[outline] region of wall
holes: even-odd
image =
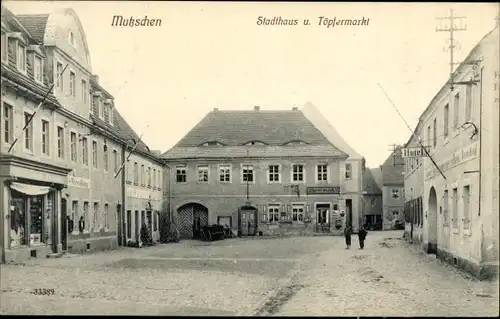
[[[403,220],[403,210],[404,204],[403,193],[404,189],[403,185],[384,185],[382,188],[383,214],[383,228],[384,230],[393,228],[396,221],[399,220]],[[399,189],[399,194],[398,198],[393,198],[392,193],[393,189]],[[394,214],[395,210],[399,213]]]

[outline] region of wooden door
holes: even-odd
[[[241,236],[248,236],[248,232],[249,228],[248,227],[248,220],[247,211],[245,210],[241,211],[240,210],[241,232]]]
[[[256,235],[257,231],[257,227],[256,216],[257,215],[255,210],[248,210],[247,213],[248,232],[249,237],[250,236],[252,236]]]
[[[61,220],[61,238],[62,250],[65,251],[68,249],[68,242],[67,244],[68,236],[68,230],[67,209],[67,202],[65,198],[61,199],[61,212],[60,216]]]

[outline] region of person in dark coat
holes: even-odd
[[[82,233],[84,232],[85,228],[85,223],[84,218],[85,217],[81,216],[79,222],[79,232]]]
[[[360,228],[358,232],[358,237],[359,241],[360,249],[364,249],[364,244],[367,234],[367,232],[363,226],[360,226]]]
[[[352,230],[351,226],[347,225],[344,229],[344,233],[346,244],[346,249],[350,249],[351,243],[351,238]]]

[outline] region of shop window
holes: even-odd
[[[29,241],[30,245],[35,245],[40,244],[45,242],[44,225],[43,213],[44,209],[43,200],[43,196],[29,196],[28,202],[29,206],[30,224],[30,234]]]
[[[104,227],[107,229],[109,229],[109,206],[110,205],[106,204],[104,206]]]
[[[99,230],[98,225],[98,215],[99,203],[94,203],[93,210],[93,223],[92,227],[94,232],[97,232]]]
[[[292,207],[292,218],[293,222],[303,222],[304,220],[304,211],[305,213],[304,205],[296,205],[295,203]]]
[[[83,216],[83,224],[78,227],[80,227],[80,231],[82,232],[87,229],[86,223],[90,222],[89,221],[89,204],[88,202],[84,202],[84,204],[83,209],[84,207]]]
[[[268,207],[268,220],[270,223],[274,223],[279,222],[280,211],[280,207],[279,204],[269,204]]]
[[[11,248],[27,245],[25,229],[26,225],[26,207],[25,202],[23,198],[17,198],[16,194],[13,190],[10,211],[10,222],[11,226],[10,235],[10,244]]]

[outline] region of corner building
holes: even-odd
[[[420,243],[425,251],[468,271],[480,278],[490,278],[498,275],[499,253],[498,238],[499,216],[499,130],[500,126],[499,103],[499,28],[497,23],[496,28],[486,35],[473,49],[465,60],[455,71],[454,88],[450,91],[450,85],[443,86],[420,117],[415,133],[428,149],[439,169],[426,157],[406,160],[405,181],[406,204],[409,221],[406,231],[413,241]],[[417,139],[413,137],[407,142],[407,147],[418,147]]]
[[[339,212],[346,208],[340,197],[344,189],[344,177],[342,170],[348,155],[334,145],[296,108],[289,111],[264,111],[256,106],[253,111],[221,111],[215,108],[179,142],[162,156],[167,165],[165,176],[166,197],[168,193],[169,210],[182,238],[198,238],[202,225],[213,224],[229,225],[235,235],[244,236],[276,234],[342,233],[346,218]]]

